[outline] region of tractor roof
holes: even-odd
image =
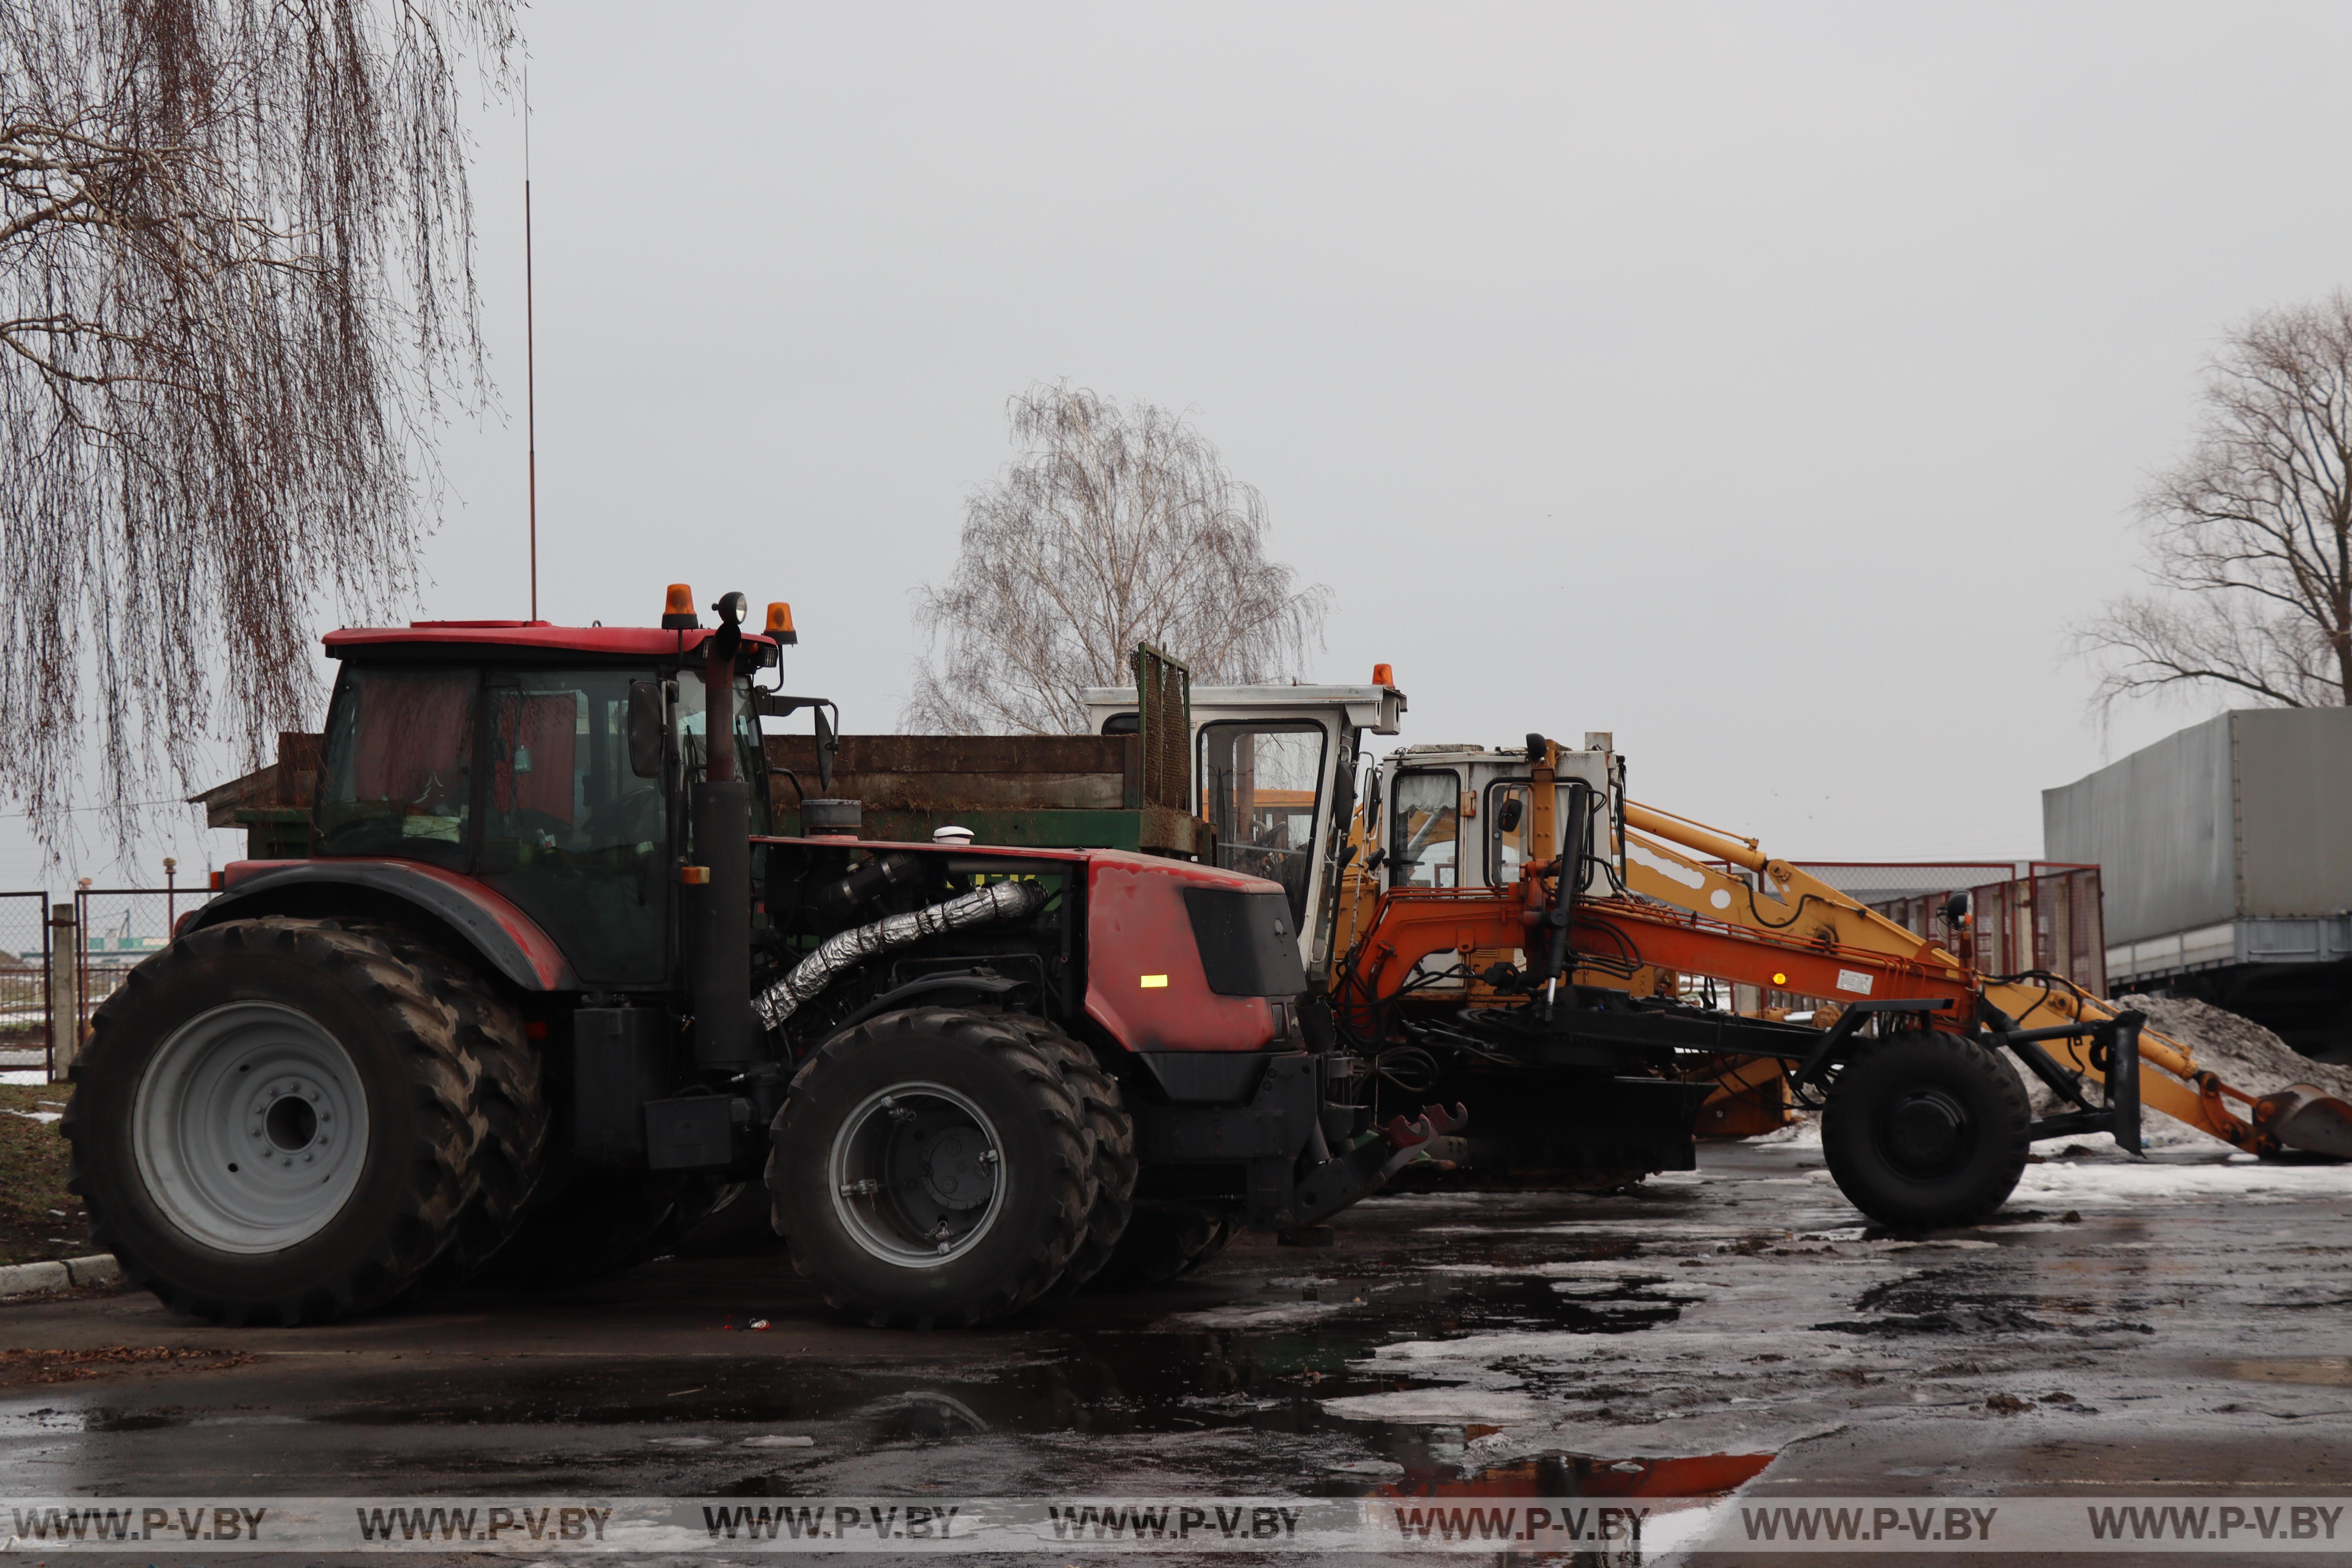
[[[405,626],[341,628],[322,637],[329,657],[341,658],[359,649],[424,657],[438,650],[499,648],[622,658],[654,658],[682,656],[713,635],[715,627],[678,630],[637,626],[562,626],[541,621],[501,620],[417,621]],[[746,630],[745,644],[768,647],[776,647],[772,637]]]

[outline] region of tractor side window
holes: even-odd
[[[1200,744],[1205,813],[1216,830],[1218,862],[1225,868],[1277,881],[1287,893],[1295,921],[1304,930],[1324,765],[1325,730],[1318,723],[1294,721],[1212,723],[1202,728]]]
[[[478,672],[470,668],[391,668],[346,664],[336,687],[323,744],[315,811],[319,853],[329,856],[383,856],[422,860],[460,870],[466,863],[472,785],[474,714]]]
[[[488,779],[478,873],[551,931],[586,983],[657,980],[663,970],[667,822],[662,779],[637,777],[629,765],[626,728],[629,683],[648,671],[604,670],[493,673],[485,690]]]
[[[1448,888],[1459,886],[1459,845],[1460,781],[1454,770],[1401,771],[1396,776],[1388,809],[1391,840],[1389,862],[1391,887]]]

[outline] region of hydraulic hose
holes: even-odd
[[[783,977],[752,999],[752,1007],[767,1028],[776,1028],[846,970],[874,956],[947,931],[1033,915],[1044,908],[1048,895],[1033,880],[990,884],[944,902],[908,913],[893,916],[834,934]]]

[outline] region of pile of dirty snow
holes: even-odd
[[[2150,1027],[2189,1047],[2200,1068],[2214,1072],[2227,1084],[2259,1098],[2300,1083],[2313,1083],[2340,1098],[2352,1099],[2352,1068],[2305,1058],[2272,1032],[2247,1018],[2198,1000],[2128,994],[2117,999],[2114,1005],[2145,1012]]]
[[[2134,994],[2114,999],[2116,1009],[2136,1009],[2147,1015],[2148,1028],[2188,1048],[2200,1069],[2215,1072],[2225,1084],[2259,1098],[2303,1082],[2314,1084],[2340,1098],[2352,1099],[2352,1069],[2304,1058],[2269,1030],[2242,1016],[2194,999],[2157,997]],[[2149,1149],[2213,1143],[2210,1136],[2149,1107],[2143,1106],[2143,1142]],[[2032,1114],[2038,1119],[2070,1108],[2020,1064],[2013,1064],[2028,1092]],[[2084,1142],[2105,1147],[2103,1136]]]

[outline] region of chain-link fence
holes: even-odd
[[[162,889],[100,889],[78,888],[75,897],[76,927],[79,939],[78,970],[79,1025],[85,1029],[91,1012],[113,992],[138,963],[168,945],[175,921],[205,901],[209,895],[204,890],[175,887]]]

